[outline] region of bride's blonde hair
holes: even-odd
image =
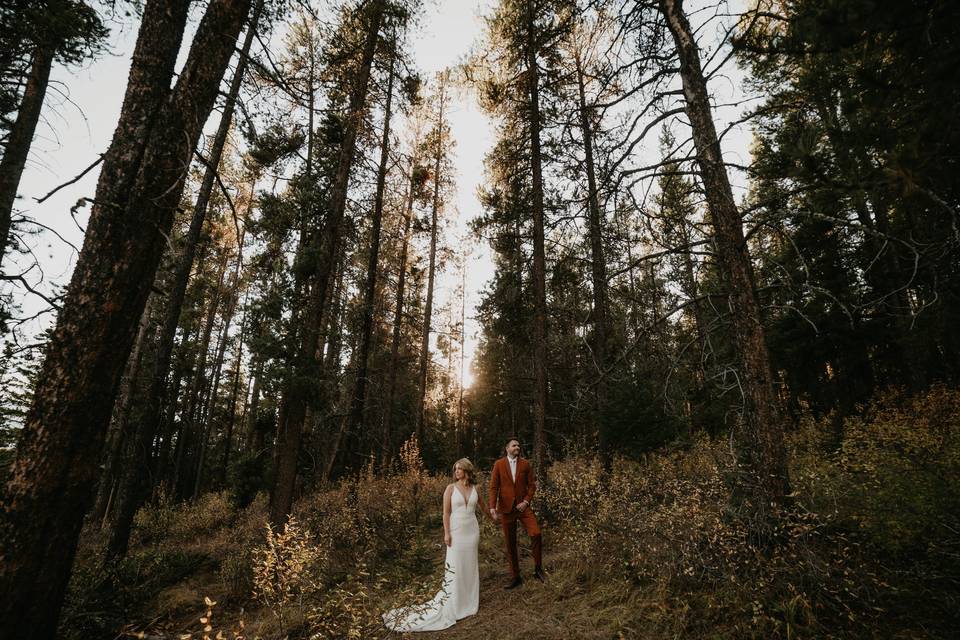
[[[468,458],[462,458],[454,463],[452,470],[454,477],[456,468],[458,464],[463,471],[469,484],[472,485],[476,485],[475,474],[475,468]]]

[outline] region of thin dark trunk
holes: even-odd
[[[40,115],[48,83],[56,47],[53,43],[46,43],[38,46],[34,51],[25,89],[18,110],[17,118],[10,131],[0,165],[0,265],[5,253],[11,228],[13,207],[22,174],[24,170]]]
[[[347,422],[344,420],[339,420],[337,429],[331,441],[323,476],[324,481],[330,481],[333,477],[333,472],[339,455],[343,447],[345,439],[347,435]],[[349,346],[350,353],[356,354],[356,336],[352,334]],[[348,463],[349,459],[344,461]]]
[[[593,149],[593,127],[590,108],[586,101],[584,75],[579,53],[575,56],[579,103],[579,111],[588,187],[589,235],[590,235],[594,341],[593,350],[594,365],[600,376],[606,375],[608,340],[609,332],[607,318],[607,289],[606,260],[604,248],[604,222],[600,208]],[[598,442],[601,455],[605,460],[609,457],[609,437],[605,414],[606,402],[606,379],[602,376],[596,386],[596,408],[598,428]]]
[[[212,294],[206,319],[198,350],[196,363],[190,385],[187,390],[185,408],[182,412],[180,421],[177,454],[174,466],[173,480],[171,486],[177,495],[183,496],[185,492],[182,483],[185,467],[184,463],[188,454],[187,444],[194,439],[196,426],[202,417],[204,393],[207,387],[207,361],[212,334],[220,304],[228,257],[226,252],[220,265],[217,285]]]
[[[147,470],[158,471],[150,465],[153,441],[156,429],[152,426],[160,421],[160,417],[153,415],[154,405],[147,405],[146,411],[141,415],[131,453],[132,457],[122,475],[117,494],[118,501],[117,514],[112,524],[106,550],[108,559],[122,557],[126,554],[134,515],[149,491],[155,480]],[[198,371],[190,388],[190,398],[194,397],[198,378],[202,379],[201,371],[205,364],[205,352],[208,347],[219,294],[218,285],[205,328],[198,358]],[[166,370],[162,374],[154,368],[154,375],[163,375],[165,384]],[[156,407],[156,414],[161,414],[160,408]],[[165,319],[169,317],[169,308],[165,314]],[[195,405],[191,399],[191,412]]]
[[[619,235],[623,240],[626,248],[627,268],[627,279],[629,295],[629,309],[627,313],[627,320],[633,333],[631,340],[638,340],[640,335],[639,316],[639,310],[637,306],[637,293],[635,271],[635,261],[633,256],[632,239],[628,222],[615,196],[614,195],[613,213]]]
[[[260,399],[260,389],[262,373],[262,364],[258,361],[253,373],[253,381],[247,413],[246,436],[244,445],[246,452],[251,453],[258,457],[262,446],[262,438],[258,438],[257,434],[258,430],[258,418]],[[257,445],[259,440],[259,448]]]
[[[152,282],[183,191],[183,185],[197,139],[210,112],[250,4],[244,0],[211,0],[199,25],[188,58],[172,90],[171,83],[190,4],[187,0],[150,1],[145,6],[119,123],[104,161],[84,242],[41,369],[32,404],[26,416],[15,462],[10,470],[0,510],[0,604],[0,640],[29,637],[41,640],[54,637],[84,516],[94,497],[103,442],[120,380],[150,289],[145,283]]]
[[[707,350],[707,339],[702,307],[699,300],[699,289],[696,277],[691,246],[691,237],[687,230],[688,225],[686,220],[678,220],[677,224],[681,230],[681,241],[688,249],[684,251],[682,256],[683,262],[684,286],[686,296],[691,302],[689,307],[697,335],[698,344],[696,378],[699,393],[703,393],[706,381],[705,366],[705,361]]]
[[[544,201],[540,131],[539,74],[533,2],[528,0],[527,9],[527,65],[529,100],[529,120],[531,155],[533,239],[534,239],[532,284],[534,298],[533,321],[533,356],[535,387],[534,392],[534,433],[533,454],[534,468],[537,474],[542,474],[545,454],[545,427],[548,397],[547,362],[547,332],[545,239],[544,224]]]
[[[438,228],[438,215],[441,204],[441,187],[443,178],[441,171],[443,156],[443,134],[446,100],[445,78],[441,76],[440,81],[436,143],[433,176],[433,191],[431,211],[431,234],[427,288],[421,342],[418,382],[418,400],[414,432],[417,443],[422,448],[425,419],[425,404],[430,356],[429,341],[431,330],[435,277]]]
[[[184,376],[190,369],[193,352],[190,347],[192,334],[195,327],[192,324],[184,328],[179,347],[177,359],[173,370],[168,403],[163,408],[162,427],[156,454],[151,463],[151,469],[156,483],[161,482],[170,475],[169,462],[177,407]]]
[[[397,373],[399,366],[399,351],[403,319],[403,312],[408,253],[413,214],[413,204],[415,192],[416,168],[416,159],[412,158],[410,165],[410,172],[408,190],[403,222],[402,246],[401,250],[392,337],[386,401],[385,405],[383,423],[383,436],[384,446],[383,457],[384,467],[389,465],[393,454],[392,437],[392,425],[396,388]]]
[[[364,295],[363,315],[359,350],[357,354],[357,376],[349,412],[349,431],[359,433],[363,422],[368,381],[368,360],[372,342],[377,278],[381,237],[385,183],[389,160],[391,112],[394,77],[394,56],[391,57],[384,114],[384,122],[381,141],[381,152],[378,170],[374,208],[371,224],[371,235]]]
[[[710,106],[706,80],[702,71],[699,51],[680,0],[660,0],[660,7],[676,44],[684,93],[704,189],[714,231],[718,262],[729,290],[728,297],[740,368],[744,405],[742,419],[734,434],[735,452],[740,472],[736,482],[735,502],[764,530],[772,505],[783,503],[789,491],[781,412],[774,388],[774,383],[748,245],[744,237],[742,216],[735,203],[723,160]]]
[[[343,343],[343,335],[340,329],[345,301],[344,300],[344,285],[345,271],[341,256],[341,262],[338,266],[338,274],[334,292],[333,307],[329,322],[329,342],[324,367],[324,377],[328,384],[325,390],[329,403],[333,403],[335,399],[332,387],[338,373]],[[340,421],[335,436],[331,441],[330,448],[333,453],[328,455],[324,466],[322,479],[326,481],[330,480],[336,456],[343,433],[344,422]]]
[[[192,493],[192,499],[196,500],[199,495],[209,438],[213,423],[213,410],[215,406],[229,334],[229,330],[233,320],[237,299],[234,293],[239,280],[239,269],[240,259],[231,282],[229,302],[223,316],[223,325],[219,338],[219,342],[213,368],[214,373],[206,403],[206,408],[204,412],[206,417],[199,449],[195,480]]]
[[[236,405],[239,392],[245,334],[247,327],[247,310],[245,309],[239,333],[236,358],[234,365],[234,375],[230,399],[228,405],[228,415],[225,429],[223,454],[221,460],[219,481],[221,485],[225,485],[227,477],[227,471],[232,445],[234,427],[236,420]]]
[[[312,244],[318,262],[305,311],[303,326],[291,373],[285,389],[280,412],[283,418],[278,427],[277,454],[274,458],[274,481],[270,498],[270,520],[278,526],[285,522],[292,506],[304,423],[309,395],[304,379],[316,376],[318,340],[320,336],[320,326],[329,297],[329,281],[339,253],[349,180],[356,149],[356,140],[365,110],[370,71],[386,6],[384,0],[374,0],[368,7],[369,24],[361,60],[350,95],[347,120],[338,160],[338,165],[331,191],[329,216],[324,233],[318,234]]]
[[[295,268],[292,299],[294,302],[292,310],[293,317],[306,318],[304,291],[309,284],[309,272],[302,266],[311,248],[311,234],[318,231],[314,229],[316,210],[315,194],[309,193],[306,199],[306,205],[300,213],[298,242],[294,259]],[[309,69],[307,110],[308,118],[306,139],[307,147],[304,171],[304,188],[308,190],[314,188],[313,163],[316,133],[314,120],[316,108],[316,82],[315,55],[313,39],[309,38],[308,43]],[[288,352],[296,352],[301,322],[293,322],[285,337]],[[280,424],[285,420],[285,408],[280,413]],[[305,21],[304,27],[309,28]]]
[[[151,317],[151,308],[156,296],[150,296],[141,319],[139,331],[125,371],[120,393],[115,409],[113,434],[108,439],[108,453],[105,462],[105,471],[101,478],[91,520],[103,523],[109,515],[109,507],[118,484],[123,452],[129,437],[131,413],[141,366],[145,344],[153,339],[156,331],[156,326]]]

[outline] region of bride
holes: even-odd
[[[476,488],[474,465],[464,457],[453,465],[454,482],[446,487],[443,497],[443,511],[444,543],[446,547],[446,569],[441,589],[432,600],[424,604],[398,608],[383,614],[384,623],[391,630],[404,632],[415,631],[432,631],[445,629],[455,624],[458,620],[476,614],[479,604],[479,579],[478,560],[479,526],[475,513],[478,503],[484,513],[488,513],[484,498]]]

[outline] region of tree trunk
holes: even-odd
[[[190,226],[183,242],[183,249],[176,266],[165,311],[162,330],[157,348],[157,355],[138,435],[138,441],[132,466],[124,481],[119,494],[122,500],[108,546],[108,556],[121,558],[126,552],[133,517],[149,492],[151,484],[150,477],[143,471],[156,466],[151,463],[152,444],[161,425],[167,390],[167,379],[175,336],[190,274],[216,176],[216,172],[221,159],[247,62],[247,58],[262,7],[262,0],[258,0],[246,34],[218,127],[207,160],[207,166],[197,197]],[[209,331],[212,327],[210,321],[204,335],[204,341],[209,340]],[[201,354],[201,364],[205,359],[205,353]],[[161,468],[154,468],[155,473],[162,472]],[[217,305],[214,301],[214,313]]]
[[[635,270],[636,263],[634,259],[632,245],[632,237],[629,222],[614,193],[613,210],[613,216],[619,236],[624,242],[626,248],[628,296],[629,306],[627,313],[627,320],[632,331],[632,337],[628,336],[628,340],[638,340],[641,334],[641,330],[639,322],[639,310],[637,304],[637,292]]]
[[[151,464],[151,453],[157,425],[160,421],[161,408],[148,405],[136,432],[132,461],[122,475],[118,494],[120,501],[106,549],[108,558],[121,558],[125,556],[135,514],[159,476],[152,478],[148,470],[152,470],[155,476],[160,471]],[[192,426],[205,369],[207,353],[220,297],[226,264],[226,253],[220,267],[220,280],[213,294],[199,348],[196,370],[188,393],[188,408],[182,419],[181,433],[187,433]],[[155,369],[154,374],[163,376],[165,385],[166,372],[161,373]],[[169,307],[165,312],[165,322],[170,316]]]
[[[735,453],[739,469],[734,500],[736,506],[742,507],[763,531],[766,527],[771,505],[782,503],[789,492],[782,418],[773,386],[773,378],[748,246],[743,233],[741,215],[736,205],[723,161],[709,102],[706,81],[701,68],[699,51],[680,0],[659,0],[661,10],[676,44],[684,93],[704,189],[714,231],[718,262],[729,290],[728,299],[731,311],[735,343],[740,366],[744,406],[740,425],[735,430]]]
[[[304,315],[304,322],[291,373],[287,381],[280,412],[283,418],[279,425],[277,437],[277,453],[274,457],[274,481],[270,498],[270,519],[278,527],[285,522],[292,506],[304,423],[309,395],[310,379],[317,375],[317,354],[320,326],[328,300],[330,276],[339,253],[349,180],[355,154],[357,137],[365,109],[370,71],[376,48],[380,27],[386,6],[384,0],[373,0],[368,9],[368,30],[362,56],[349,99],[348,116],[338,160],[338,164],[331,190],[329,215],[324,233],[316,234],[311,253],[317,256],[318,262]]]
[[[395,309],[392,336],[390,361],[388,377],[387,393],[383,421],[383,439],[384,443],[383,458],[384,467],[389,466],[393,454],[392,437],[392,423],[395,399],[397,373],[399,365],[399,349],[401,337],[408,251],[413,213],[413,204],[415,193],[416,167],[416,159],[412,157],[410,165],[410,173],[408,191],[403,220],[403,229]]]
[[[593,134],[590,109],[586,103],[584,76],[581,59],[578,52],[575,58],[579,103],[579,111],[588,187],[588,207],[590,224],[591,266],[593,303],[594,353],[594,365],[600,376],[604,376],[607,364],[607,349],[609,332],[607,320],[607,289],[606,260],[604,248],[603,229],[604,223],[600,209],[593,149]],[[596,411],[598,427],[598,443],[602,458],[608,460],[610,452],[605,413],[606,399],[606,380],[602,377],[596,385]]]
[[[184,67],[172,89],[171,82],[187,16],[188,0],[147,1],[119,122],[104,161],[85,239],[44,361],[7,484],[0,514],[0,594],[0,640],[28,637],[42,639],[54,636],[85,512],[94,498],[102,445],[121,376],[135,335],[155,273],[180,199],[191,155],[214,102],[248,8],[246,0],[212,0],[202,18]]]
[[[441,165],[443,157],[443,130],[446,102],[445,76],[440,76],[436,147],[435,151],[433,179],[434,185],[431,210],[431,234],[427,289],[422,332],[419,367],[418,401],[414,432],[418,445],[422,448],[423,444],[425,415],[425,403],[430,355],[429,340],[431,330],[436,264],[438,225],[438,215],[441,204]]]
[[[466,264],[463,264],[461,271],[461,303],[460,326],[460,366],[458,404],[457,415],[457,425],[458,439],[465,436],[466,432],[463,422],[464,412],[464,388],[465,366],[465,313],[466,291],[465,285],[466,273]],[[459,447],[459,453],[462,457],[465,448],[462,444]]]
[[[332,405],[335,401],[335,392],[333,388],[339,368],[343,344],[343,334],[340,328],[345,305],[344,290],[345,266],[341,255],[337,270],[337,278],[334,291],[333,304],[329,318],[327,351],[323,368],[326,384],[324,391],[328,403]],[[337,453],[344,431],[344,422],[340,421],[335,434],[330,440],[330,451],[327,455],[322,474],[322,478],[325,482],[330,480]]]
[[[221,460],[219,481],[222,486],[226,484],[227,472],[232,445],[234,426],[236,422],[236,405],[239,392],[245,333],[247,328],[247,300],[244,304],[245,309],[239,333],[233,383],[229,403],[228,423],[225,429],[223,454]]]
[[[183,477],[181,474],[184,470],[184,461],[187,457],[188,451],[186,446],[194,437],[195,426],[202,421],[205,394],[207,390],[207,363],[213,331],[224,290],[224,282],[228,257],[225,252],[219,268],[219,274],[217,284],[212,293],[203,330],[200,339],[193,376],[187,391],[185,404],[181,414],[180,431],[182,438],[178,438],[177,456],[174,467],[174,478],[171,485],[179,496],[185,495],[181,482]]]
[[[212,415],[218,391],[229,334],[229,330],[232,323],[236,307],[237,297],[235,293],[239,278],[239,268],[242,258],[238,258],[237,268],[231,281],[229,301],[223,317],[223,326],[219,336],[217,352],[213,367],[214,374],[207,400],[205,412],[206,418],[199,450],[192,496],[194,501],[198,498],[208,443],[213,421]],[[240,244],[242,248],[242,233]]]
[[[0,266],[5,253],[11,229],[13,207],[20,181],[30,150],[46,92],[56,47],[53,43],[38,45],[33,54],[30,71],[18,111],[17,118],[9,134],[0,165]]]
[[[253,382],[250,394],[250,400],[247,409],[247,416],[246,433],[244,445],[245,451],[259,457],[262,444],[258,447],[257,427],[260,399],[260,387],[262,374],[262,365],[259,360],[253,370]]]
[[[357,374],[349,412],[349,432],[359,433],[364,417],[368,371],[368,362],[372,339],[377,276],[383,212],[383,204],[386,176],[389,162],[391,114],[395,56],[391,55],[384,115],[380,160],[378,169],[373,216],[371,222],[371,235],[364,295],[363,314],[359,350],[357,354]],[[393,46],[397,45],[394,38]]]
[[[533,461],[537,475],[542,475],[545,452],[545,427],[548,398],[547,362],[546,290],[545,279],[546,275],[544,217],[544,202],[540,132],[539,75],[533,1],[527,0],[527,71],[528,77],[532,188],[531,192],[534,242],[532,280],[534,299],[533,322],[533,357],[535,385],[534,390],[534,426]]]
[[[159,440],[156,453],[150,467],[152,471],[156,482],[161,482],[170,475],[169,463],[173,436],[173,430],[180,391],[184,377],[191,366],[192,351],[190,347],[192,334],[195,327],[192,325],[185,327],[180,342],[177,359],[173,369],[172,380],[170,387],[169,400],[162,409],[163,415]]]
[[[144,347],[147,342],[152,342],[156,333],[156,324],[152,321],[151,310],[156,298],[155,294],[148,299],[140,324],[133,351],[129,357],[118,400],[115,404],[113,420],[115,424],[114,433],[107,440],[107,453],[104,465],[105,469],[100,481],[91,520],[104,522],[109,515],[109,509],[119,483],[119,475],[122,470],[123,453],[130,436],[130,419],[139,379]]]

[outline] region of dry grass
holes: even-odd
[[[837,450],[827,447],[832,421],[805,420],[791,439],[796,508],[785,514],[775,542],[758,549],[741,522],[727,510],[729,459],[724,444],[702,440],[685,449],[651,455],[644,461],[618,460],[608,472],[592,457],[573,455],[553,465],[535,503],[544,533],[545,584],[529,579],[520,589],[505,591],[508,574],[500,528],[482,518],[480,550],[481,600],[479,613],[442,632],[406,635],[419,638],[604,638],[804,639],[823,638],[949,638],[958,624],[960,499],[960,393],[937,388],[918,399],[887,394],[847,422],[846,437]],[[442,580],[444,551],[441,540],[440,495],[449,478],[422,473],[416,450],[408,448],[406,466],[386,478],[369,471],[300,500],[295,514],[303,530],[295,537],[266,539],[264,498],[237,514],[226,495],[215,494],[190,507],[161,502],[138,515],[138,543],[127,562],[112,575],[101,575],[89,550],[97,537],[85,533],[64,638],[115,638],[123,620],[127,631],[148,631],[160,637],[200,636],[206,596],[217,602],[215,628],[248,638],[399,638],[381,625],[380,612],[430,599]],[[264,573],[264,559],[290,552],[303,561],[284,586],[299,599],[278,616],[277,599],[253,599],[255,577]],[[524,532],[519,533],[524,574],[533,574]],[[92,612],[113,606],[111,615]],[[314,545],[324,553],[304,553]]]

